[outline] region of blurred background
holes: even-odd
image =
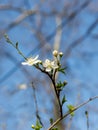
[[[58,115],[58,109],[54,93],[51,84],[50,80],[42,73],[32,67],[26,66],[22,66],[21,62],[25,60],[19,55],[15,49],[5,41],[4,36],[5,33],[8,34],[13,43],[19,42],[19,47],[20,49],[26,57],[31,56],[35,56],[38,54],[40,59],[44,61],[46,58],[51,59],[52,57],[52,51],[55,49],[64,53],[62,61],[63,66],[67,66],[66,76],[61,74],[56,77],[60,80],[67,80],[68,84],[64,89],[62,96],[65,94],[68,101],[63,107],[64,113],[67,111],[66,104],[70,104],[77,105],[91,97],[98,95],[98,30],[98,0],[33,0],[0,0],[0,130],[31,130],[31,124],[35,124],[37,116],[40,116],[41,122],[45,125],[43,129],[47,129],[49,126],[49,119],[52,118],[57,119]],[[88,111],[89,115],[89,130],[98,130],[98,100],[94,100],[94,101],[88,104],[76,112],[74,117],[72,119],[70,116],[62,121],[59,125],[60,130],[87,130],[87,119],[85,115],[85,111]]]

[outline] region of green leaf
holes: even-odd
[[[63,83],[63,87],[67,85],[67,81],[64,81]]]
[[[12,44],[12,43],[7,34],[4,34],[4,36],[6,40],[7,43]]]
[[[85,114],[88,119],[88,111],[85,111]]]
[[[64,74],[65,74],[65,69],[67,68],[59,68],[58,71],[59,71]]]
[[[18,42],[16,42],[16,49],[18,49]]]
[[[64,94],[62,101],[62,107],[63,105],[66,101],[67,101],[65,96]]]
[[[59,69],[58,67],[58,71],[59,71],[64,74],[66,74],[65,71],[67,68],[67,67],[62,68],[61,65]]]
[[[64,88],[65,85],[66,87],[67,82],[65,81],[63,82],[59,81],[56,86],[57,90],[61,90],[60,91]]]
[[[53,118],[50,118],[50,123],[52,126],[53,122]]]
[[[37,119],[36,124],[36,126],[32,125],[31,127],[35,130],[40,130],[42,127]]]
[[[33,125],[32,124],[31,128],[35,129],[35,126]]]
[[[75,108],[73,105],[67,105],[67,107],[69,111],[71,116],[74,116],[74,112]]]

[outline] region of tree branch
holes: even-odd
[[[54,122],[47,130],[50,130],[62,120],[72,113],[73,112],[77,110],[88,103],[98,98],[98,96],[94,96],[96,97],[92,97],[90,98],[86,101],[75,107],[71,112],[69,111],[62,117],[61,117]]]

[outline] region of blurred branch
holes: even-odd
[[[15,7],[9,4],[8,5],[6,4],[1,4],[0,7],[0,11],[3,10],[1,11],[10,10],[12,11],[13,9],[13,11],[22,12],[25,10],[19,7]]]
[[[3,34],[9,31],[9,29],[11,29],[23,21],[23,20],[32,15],[36,15],[34,14],[39,13],[37,8],[35,9],[27,10],[25,11],[20,15],[15,19],[17,20],[15,20],[11,23],[10,23],[6,29],[1,32],[3,32],[1,36],[2,38],[2,35],[5,35]],[[81,11],[82,10],[88,6],[91,1],[92,0],[85,0],[87,1],[83,3],[79,8],[74,11],[68,16],[67,20],[66,20],[56,27],[58,28],[62,28],[70,21],[76,17],[76,15],[80,13]],[[48,40],[49,39],[55,35],[55,31],[50,35],[48,36]]]
[[[72,13],[68,16],[67,20],[66,20],[59,25],[57,26],[56,30],[60,28],[62,28],[68,24],[69,22],[73,20],[78,13],[80,13],[80,11],[81,11],[88,6],[91,1],[92,0],[88,0],[82,4],[79,8],[80,9],[78,9]],[[17,65],[10,70],[9,71],[8,73],[3,76],[0,80],[0,82],[3,82],[8,78],[15,72],[18,71],[16,70],[20,68],[16,67],[21,63],[19,62],[20,63],[16,64]],[[8,29],[12,29],[11,28],[17,25],[17,23],[18,23],[22,22],[20,21],[24,19],[29,15],[25,16],[27,13],[26,12],[20,16],[22,16],[22,19],[19,15],[18,20],[13,23],[13,22],[7,27],[7,30],[5,30],[2,34],[3,34],[7,31],[8,31]],[[44,46],[46,42],[42,44],[44,45],[43,46],[41,45],[40,44],[35,47],[35,49],[33,49],[30,53],[29,52],[27,56],[30,56],[28,55],[33,54],[38,51],[38,47],[40,49]],[[75,46],[79,44],[79,41],[81,41],[81,39],[80,37],[77,41],[77,44],[73,42],[73,45],[67,49],[66,57],[68,52],[69,53],[70,51],[70,54],[72,50],[72,46]],[[52,32],[54,33],[52,33],[45,38],[44,37],[45,41],[50,41],[53,37],[55,35],[55,31]],[[30,11],[32,12],[33,11],[35,10]],[[31,15],[32,13],[29,14]],[[83,37],[82,39],[84,39]]]
[[[27,10],[25,11],[20,15],[15,19],[17,20],[15,20],[11,23],[9,25],[6,30],[8,30],[19,24],[21,22],[26,18],[30,16],[31,15],[37,14],[36,13],[37,10],[35,9],[31,9],[33,10]]]
[[[73,49],[86,39],[91,33],[96,26],[97,26],[98,22],[98,17],[90,26],[87,30],[84,35],[81,36],[76,40],[71,43],[65,51],[64,55],[65,53],[65,58],[69,58],[68,57],[71,53]]]
[[[57,28],[56,33],[54,39],[53,49],[59,51],[60,47],[61,40],[62,34],[62,28]],[[58,104],[55,96],[54,101],[54,107],[53,105],[54,109],[54,116],[53,114],[54,119],[57,119],[59,116],[58,110],[59,112],[58,108],[60,108],[56,106],[58,106]],[[59,26],[62,22],[62,18],[60,16],[56,16],[56,25]],[[63,128],[64,130],[64,125],[62,121],[60,124],[59,122],[58,129],[62,130]],[[55,77],[55,80],[57,80],[58,76],[58,72]]]
[[[43,126],[43,124],[41,120],[41,118],[39,114],[39,112],[37,100],[35,91],[35,87],[32,81],[33,94],[34,99],[35,103],[36,110],[35,108],[36,112],[36,116],[42,126]]]
[[[94,39],[98,39],[98,34],[93,34],[90,36]]]
[[[54,48],[53,46],[54,50],[58,50],[59,52],[61,38],[62,34],[62,28],[57,28],[54,42]],[[57,26],[61,25],[62,21],[60,17],[58,15],[56,18],[56,22]]]
[[[86,0],[86,2],[85,2],[81,5],[77,8],[79,9],[77,9],[70,14],[67,19],[68,20],[66,20],[63,22],[61,22],[63,23],[59,25],[58,28],[61,27],[62,28],[63,27],[76,17],[79,13],[89,5],[92,0]]]

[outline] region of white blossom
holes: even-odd
[[[58,52],[59,51],[55,50],[54,49],[53,54],[56,58],[58,56]]]
[[[28,59],[24,62],[22,62],[22,65],[26,65],[30,66],[34,65],[38,63],[41,63],[41,60],[38,60],[38,56],[39,58],[38,54],[36,57],[34,57],[26,58]]]
[[[48,59],[47,58],[43,64],[43,66],[47,72],[49,72],[53,69],[57,69],[59,67],[56,62],[57,61],[51,61]]]

